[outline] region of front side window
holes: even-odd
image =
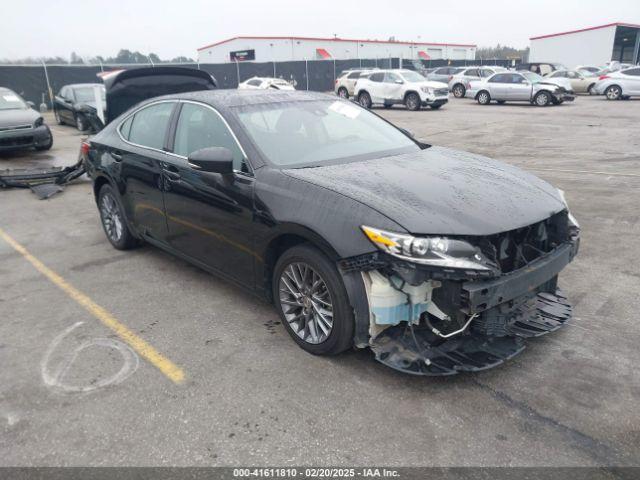
[[[396,74],[391,72],[387,72],[385,75],[385,80],[384,78],[385,83],[401,83],[402,79]]]
[[[635,68],[627,70],[621,72],[626,75],[636,76],[640,76],[640,68]]]
[[[234,109],[240,123],[269,163],[284,168],[298,168],[346,161],[381,157],[419,151],[420,147],[400,131],[382,119],[361,107],[340,101],[327,101],[323,100],[240,106]]]
[[[172,102],[164,102],[157,104],[151,105],[142,109],[135,113],[129,131],[128,140],[132,143],[142,146],[152,148],[159,150],[163,148],[168,125],[173,108],[175,104]]]
[[[184,103],[182,107],[177,125],[173,149],[174,153],[186,157],[198,150],[210,147],[223,147],[229,149],[233,155],[233,169],[242,170],[244,156],[237,142],[226,124],[217,112],[206,106],[188,103]]]
[[[488,80],[491,83],[508,83],[509,81],[510,75],[508,74],[496,74]]]
[[[522,75],[516,74],[511,74],[511,83],[518,84],[522,84],[526,82],[526,80]]]
[[[535,73],[529,72],[523,72],[521,75],[527,80],[534,84],[545,80],[543,77]]]
[[[357,71],[359,72],[354,72],[349,74],[348,77],[350,79],[356,79],[360,77],[361,73],[361,72]]]
[[[74,91],[76,102],[91,102],[95,101],[94,87],[79,87],[74,89]],[[105,98],[105,90],[104,86],[100,86],[100,96],[103,101]]]
[[[262,82],[261,80],[256,79],[254,80],[249,80],[247,83],[252,86],[260,86]]]
[[[375,82],[383,82],[384,77],[384,73],[380,72],[379,73],[375,73],[370,75],[369,78],[370,81]]]

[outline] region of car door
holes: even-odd
[[[165,151],[170,120],[177,103],[176,101],[161,101],[144,106],[125,119],[118,127],[118,132],[122,141],[120,146],[112,147],[107,152],[116,164],[122,184],[120,188],[123,206],[127,216],[141,234],[159,242],[167,243],[167,223],[165,217],[163,193],[165,181],[162,174],[161,165],[169,155]]]
[[[586,79],[579,74],[574,71],[569,71],[565,73],[566,77],[570,82],[572,90],[577,93],[585,93],[587,89],[588,85]]]
[[[167,180],[164,190],[164,198],[170,245],[176,250],[209,268],[213,269],[242,284],[253,286],[255,253],[251,234],[253,215],[253,199],[254,181],[247,165],[246,155],[229,126],[219,112],[209,105],[186,101],[181,103],[176,119],[172,149],[173,155],[169,156],[161,167]],[[187,158],[192,152],[209,147],[225,147],[233,152],[235,174],[224,174],[198,171],[189,165]]]
[[[68,123],[75,123],[75,120],[73,116],[73,93],[71,87],[63,87],[60,93],[59,111],[59,115],[62,120]]]
[[[623,94],[627,95],[640,95],[640,68],[634,68],[623,71],[621,76],[624,78],[624,85],[622,86],[623,90]]]
[[[507,100],[520,101],[529,101],[531,97],[531,85],[529,81],[524,77],[519,74],[515,73],[506,75],[510,78],[510,82],[508,85],[508,91]]]
[[[388,101],[385,103],[393,103],[391,102],[402,100],[403,96],[402,94],[404,81],[399,75],[393,72],[386,72],[384,76],[382,87],[383,97],[383,101]]]
[[[495,100],[507,100],[508,94],[508,83],[506,83],[510,81],[510,74],[497,74],[488,79],[487,84],[489,88],[490,92],[491,98]]]
[[[368,84],[367,89],[371,97],[373,103],[383,103],[384,95],[384,82],[383,84],[385,73],[383,72],[377,72],[370,75]]]

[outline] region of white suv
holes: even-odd
[[[344,71],[336,78],[335,83],[334,92],[342,98],[347,99],[354,94],[354,88],[356,83],[359,78],[367,75],[377,69],[373,69],[353,69]]]
[[[408,110],[419,110],[421,106],[428,106],[436,110],[449,101],[449,89],[446,83],[431,81],[414,71],[398,69],[392,70],[382,70],[370,73],[367,77],[358,79],[354,89],[354,97],[364,108],[371,108],[372,105],[381,104],[387,109],[396,104],[404,104]]]

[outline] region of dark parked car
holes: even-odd
[[[413,374],[444,375],[493,367],[523,350],[523,339],[560,328],[571,317],[571,307],[557,287],[557,275],[578,253],[579,231],[561,192],[536,177],[514,167],[473,154],[423,144],[375,114],[345,100],[318,93],[294,91],[214,90],[163,96],[146,100],[125,112],[84,144],[82,149],[106,236],[116,249],[130,249],[145,241],[233,282],[274,303],[289,334],[303,349],[315,354],[336,354],[352,347],[371,347],[380,362]]]
[[[55,96],[54,103],[54,112],[57,123],[73,125],[80,131],[85,131],[89,129],[91,125],[88,119],[89,113],[95,113],[97,106],[94,88],[98,87],[100,91],[101,101],[99,108],[106,109],[104,84],[73,84],[62,87],[59,93]]]
[[[18,94],[7,88],[0,87],[0,151],[15,150],[34,148],[38,150],[47,150],[51,148],[53,143],[53,137],[51,132],[39,112],[35,111],[32,103],[25,102]]]

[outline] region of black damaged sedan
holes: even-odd
[[[85,162],[94,182],[95,196],[106,235],[116,249],[130,249],[145,241],[252,291],[275,305],[290,336],[304,349],[314,354],[336,354],[350,348],[372,348],[377,359],[390,367],[413,374],[444,375],[485,369],[499,364],[523,350],[525,339],[557,330],[571,318],[571,307],[558,287],[558,274],[577,254],[580,230],[560,191],[540,179],[514,167],[473,154],[423,144],[375,114],[349,102],[316,93],[212,90],[156,97],[144,101],[116,118],[82,147]]]

